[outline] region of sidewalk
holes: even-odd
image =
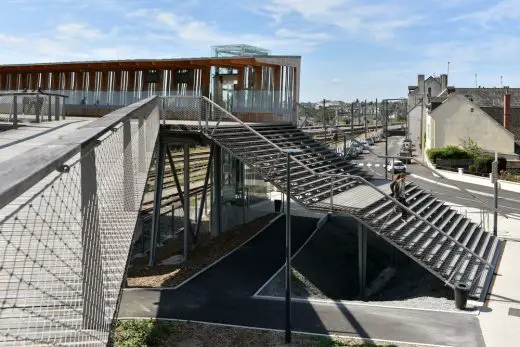
[[[487,301],[484,307],[480,308],[479,320],[486,345],[491,347],[498,346],[512,346],[516,345],[520,339],[520,317],[511,315],[510,311],[520,310],[520,276],[517,268],[520,261],[520,231],[516,226],[520,220],[520,215],[514,215],[508,219],[498,216],[498,236],[507,240],[503,254],[498,263],[497,275],[491,285]],[[467,215],[474,223],[480,224],[480,209],[451,204],[457,207],[461,207],[467,210]],[[492,221],[490,221],[491,228],[492,230]]]

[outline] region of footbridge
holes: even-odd
[[[0,289],[3,299],[0,305],[0,344],[8,346],[25,345],[107,345],[111,341],[133,240],[135,236],[144,192],[151,165],[156,167],[156,183],[150,256],[152,260],[157,239],[162,183],[168,142],[185,143],[201,142],[211,145],[210,161],[218,172],[222,151],[234,157],[306,209],[350,215],[360,222],[360,235],[373,232],[452,288],[457,281],[469,285],[472,297],[481,298],[487,291],[502,244],[500,240],[451,208],[431,193],[414,184],[408,184],[406,194],[409,207],[401,205],[389,195],[389,182],[378,180],[290,123],[246,123],[205,97],[176,96],[172,97],[152,97],[119,109],[54,140],[3,162],[0,168],[0,244],[3,250],[0,260]],[[196,239],[197,228],[186,225],[184,232],[185,246],[189,237]],[[405,221],[394,208],[399,205],[409,213]],[[189,198],[185,194],[182,199],[189,218]],[[297,154],[287,154],[287,149],[299,149]],[[223,218],[217,204],[216,219]]]

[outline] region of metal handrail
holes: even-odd
[[[130,118],[137,112],[148,105],[157,96],[153,96],[136,103],[119,109],[108,114],[90,123],[59,139],[44,144],[31,151],[28,155],[16,156],[4,162],[0,167],[0,180],[2,183],[0,186],[0,208],[4,207],[20,195],[78,153],[86,146],[90,144],[95,144],[100,137],[113,129],[115,125]]]
[[[13,96],[36,95],[56,96],[67,98],[70,97],[67,95],[55,93],[42,92],[44,91],[40,92],[14,92],[0,93],[0,96]]]
[[[388,156],[380,155],[374,152],[369,148],[364,147],[369,152],[379,158],[386,159],[384,160],[391,159],[404,159],[413,160],[428,170],[442,178],[448,180],[448,179],[439,172],[437,170],[433,169],[426,164],[420,160],[413,157],[397,156]],[[478,200],[480,204],[484,206],[487,209],[491,211],[495,212],[509,220],[509,217],[501,212],[497,209],[487,204],[482,200],[474,194],[473,194],[464,188],[460,187],[454,181],[452,184],[462,191],[466,193],[470,196]],[[354,138],[349,136],[349,140],[361,144],[361,143]],[[338,131],[343,131],[340,129],[335,129]]]
[[[420,220],[428,225],[452,241],[457,245],[477,258],[490,267],[493,267],[493,265],[449,235],[431,223],[427,220],[404,205],[372,184],[362,177],[355,175],[321,174],[308,167],[308,166],[300,161],[295,157],[291,155],[292,160],[311,173],[317,176],[326,177],[332,177],[344,179],[347,178],[354,178],[360,180],[364,183],[403,208]],[[229,112],[204,96],[201,98],[204,99],[215,107],[219,109],[236,122],[242,125],[247,129],[280,151],[280,153],[286,155],[282,148],[277,145]],[[212,135],[220,123],[219,119],[210,136]]]

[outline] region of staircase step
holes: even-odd
[[[309,203],[315,203],[323,200],[330,196],[330,189],[327,189],[327,190],[314,195],[313,197],[308,198],[304,199],[304,202]],[[333,188],[333,196],[341,192],[346,190],[346,188],[350,188],[358,184],[356,181],[351,180],[339,186]]]
[[[438,231],[434,229],[429,225],[425,225],[419,233],[423,235],[428,235],[428,237],[422,244],[419,248],[415,250],[414,254],[418,257],[422,258],[425,253],[432,247],[437,243],[433,242],[439,239],[443,234]],[[436,216],[429,222],[434,225],[441,230],[442,230],[438,224],[439,220],[450,210],[448,206],[443,206],[440,212],[438,212]],[[415,238],[409,242],[416,244],[421,243],[421,238]]]

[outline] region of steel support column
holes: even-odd
[[[222,183],[222,151],[220,147],[216,146],[214,150],[213,180],[213,184],[214,183],[212,188],[214,201],[213,202],[211,211],[212,221],[212,236],[219,236],[222,232],[222,218],[221,197],[222,193],[221,189]]]
[[[155,265],[156,261],[156,249],[158,240],[160,223],[160,215],[162,195],[163,181],[164,175],[165,153],[166,146],[159,137],[157,143],[156,171],[156,175],[154,197],[153,206],[152,229],[150,243],[149,266]]]
[[[83,303],[82,328],[86,330],[97,330],[101,331],[105,328],[103,291],[103,276],[99,211],[97,191],[97,181],[95,151],[91,147],[82,149],[80,167],[81,173],[81,203],[82,225],[82,298]]]
[[[364,225],[360,222],[358,222],[358,260],[359,280],[360,298],[365,301],[366,281],[366,267],[367,245],[367,231]]]
[[[200,207],[198,212],[197,223],[195,233],[195,242],[196,240],[197,242],[200,229],[201,219],[202,219],[202,215],[206,202],[207,191],[210,175],[214,151],[216,146],[214,144],[210,149],[210,153],[208,161],[207,171],[206,171],[204,183],[201,200]]]
[[[189,194],[190,190],[189,185],[190,181],[189,162],[189,144],[184,144],[184,189],[184,197],[183,195],[184,201],[184,261],[187,261],[188,257],[188,240],[189,236],[188,231],[190,229],[191,225],[189,218],[190,218],[190,198]]]
[[[169,147],[167,147],[166,150],[167,155],[170,166],[174,180],[179,196],[179,199],[181,204],[181,208],[184,209],[184,204],[185,202],[184,197],[184,193],[180,184],[180,180],[179,180],[177,172]],[[195,234],[190,222],[189,227],[189,229],[191,234],[195,241]]]
[[[286,209],[285,213],[286,217],[286,274],[285,278],[286,282],[285,291],[285,313],[286,317],[285,328],[285,343],[291,343],[291,282],[291,225],[290,202],[291,176],[290,178],[290,164],[291,162],[290,153],[287,153],[287,159],[286,182],[287,185],[286,190],[287,197],[286,202]]]

